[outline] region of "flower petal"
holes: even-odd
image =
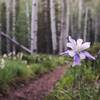
[[[66,50],[65,52],[61,53],[60,54],[60,55],[64,55],[65,53],[65,55],[73,57],[75,54],[76,53],[72,50]]]
[[[74,57],[75,56],[75,52],[73,50],[69,50],[68,52],[69,56]]]
[[[67,47],[68,47],[72,49],[74,49],[75,45],[69,42],[67,43]]]
[[[74,59],[73,65],[71,66],[80,65],[80,58],[78,54],[75,54]]]
[[[69,42],[67,43],[67,47],[68,47],[74,50],[76,49],[76,41],[75,40],[70,37],[72,36],[69,36]]]
[[[60,55],[68,55],[69,54],[69,50],[66,50],[66,51],[59,54]]]
[[[83,41],[82,39],[78,39],[77,42],[77,50],[81,50],[80,49],[82,45]]]
[[[82,51],[90,47],[90,42],[86,42],[84,43],[83,43],[81,47],[81,51]]]
[[[94,58],[89,52],[85,51],[84,53],[87,58],[95,60],[95,56]]]
[[[63,54],[68,55],[69,55],[69,50],[64,51],[66,52],[60,53],[60,55],[65,55]]]
[[[69,36],[69,41],[75,45],[76,45],[76,41],[74,39],[73,40],[71,36]]]
[[[86,54],[85,56],[84,52],[82,52],[79,54],[80,58],[81,59],[85,59],[86,58]]]

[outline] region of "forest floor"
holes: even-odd
[[[15,87],[11,88],[8,94],[9,95],[0,95],[0,100],[44,100],[44,97],[48,95],[54,88],[58,80],[60,80],[66,70],[68,66],[64,65],[66,66],[59,67],[54,70],[44,74],[38,77],[38,78],[34,80],[30,80],[24,84],[20,87],[18,88],[19,87],[15,88],[13,88]]]

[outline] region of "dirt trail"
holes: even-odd
[[[29,81],[26,85],[20,88],[15,90],[11,90],[8,96],[4,97],[0,97],[0,100],[44,100],[43,98],[50,93],[53,89],[58,80],[62,77],[62,74],[63,76],[66,68],[66,66],[62,66],[64,67],[59,67],[57,68],[53,71],[45,74],[38,78],[39,79]]]

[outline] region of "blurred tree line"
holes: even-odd
[[[92,43],[96,42],[100,42],[100,0],[0,0],[0,31],[4,32],[5,34],[9,35],[9,37],[15,41],[17,41],[22,45],[23,45],[28,48],[31,52],[31,53],[35,53],[39,52],[44,53],[56,53],[63,52],[66,48],[67,37],[70,35],[74,38],[83,38],[85,42],[86,41],[91,41]],[[17,52],[22,50],[21,49],[6,38],[0,35],[0,53],[8,53],[12,51],[13,51]]]

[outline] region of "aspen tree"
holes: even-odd
[[[16,40],[15,34],[16,30],[16,0],[13,0],[12,3],[12,34],[13,40]],[[16,51],[16,48],[14,44],[13,45],[13,53],[17,52]]]
[[[66,20],[66,34],[64,36],[64,50],[66,50],[67,37],[69,36],[69,32],[70,24],[70,0],[68,0],[66,1],[67,5],[66,3],[67,7]]]
[[[57,32],[56,27],[56,21],[55,8],[55,0],[50,0],[50,15],[51,21],[51,25],[52,39],[52,43],[53,53],[56,53],[57,49],[57,41],[56,30]]]
[[[87,27],[88,15],[88,9],[87,7],[85,11],[85,15],[84,26],[84,36],[83,34],[84,41],[86,41],[87,33]]]
[[[28,38],[28,47],[30,43],[30,14],[29,9],[30,11],[29,6],[29,0],[25,0],[25,4],[26,12],[26,20],[27,26],[27,30],[28,34],[27,32],[28,36],[27,34]]]
[[[81,32],[82,34],[81,30],[82,26],[82,16],[83,4],[83,0],[79,0],[78,3],[79,1],[79,11],[78,15],[79,13],[78,18],[78,34],[80,38],[81,36]]]
[[[65,37],[64,39],[66,32],[66,0],[62,0],[64,1],[61,1],[61,9],[62,7],[61,14],[61,30],[59,44],[59,53],[63,52],[64,48],[64,41]]]
[[[38,24],[38,0],[32,0],[32,11],[31,24],[31,53],[33,53],[37,52],[37,32],[38,26],[37,28]]]
[[[10,31],[11,33],[10,28],[11,25],[10,24],[10,16],[11,18],[10,13],[10,6],[11,0],[5,0],[6,6],[6,34],[10,36]],[[10,51],[10,42],[7,38],[7,53],[11,52]]]
[[[95,42],[98,42],[98,18],[99,17],[95,16]]]

